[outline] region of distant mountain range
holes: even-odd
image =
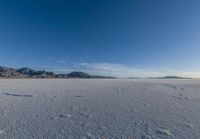
[[[34,70],[30,68],[25,68],[27,67],[23,68],[17,69],[6,67],[4,67],[0,66],[0,78],[115,78],[113,77],[102,76],[94,75],[90,75],[83,72],[79,72],[75,71],[68,74],[56,74],[52,72],[48,72],[43,70],[40,71]]]
[[[166,76],[164,77],[150,77],[147,79],[193,79],[191,78],[184,77],[172,76]]]
[[[18,69],[8,67],[4,67],[0,66],[0,78],[53,78],[73,78],[116,78],[114,77],[102,76],[94,75],[90,75],[86,73],[82,72],[79,72],[75,71],[68,74],[56,74],[52,72],[50,72],[43,70],[35,70],[27,67]],[[191,79],[193,78],[189,78],[174,76],[167,76],[163,77],[150,77],[145,79]],[[143,79],[141,78],[126,78],[129,79]]]

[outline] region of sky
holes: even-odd
[[[121,77],[146,77],[171,75],[200,78],[200,1],[196,0],[191,1],[187,0],[88,0],[0,0],[0,65],[17,68],[22,67],[31,67],[35,69],[42,69],[56,72],[57,73],[67,73],[74,70],[86,72],[92,74],[105,75]]]

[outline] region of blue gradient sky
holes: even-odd
[[[185,76],[200,77],[200,1],[178,0],[107,0],[0,0],[0,65],[4,66],[19,67],[32,67],[36,69],[41,69],[52,70],[58,72],[69,72],[72,70],[80,70],[95,74],[100,74],[113,75],[122,77],[135,76],[143,77],[148,76],[177,75]]]

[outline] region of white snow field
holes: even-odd
[[[91,139],[176,139],[200,139],[200,80],[177,80],[129,79],[54,79],[11,79],[7,80],[0,80],[0,139]]]

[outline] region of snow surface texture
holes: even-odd
[[[200,139],[200,80],[139,80],[111,79],[78,79],[54,80],[39,79],[19,80],[0,80],[0,138],[3,139],[91,139],[177,139]]]

